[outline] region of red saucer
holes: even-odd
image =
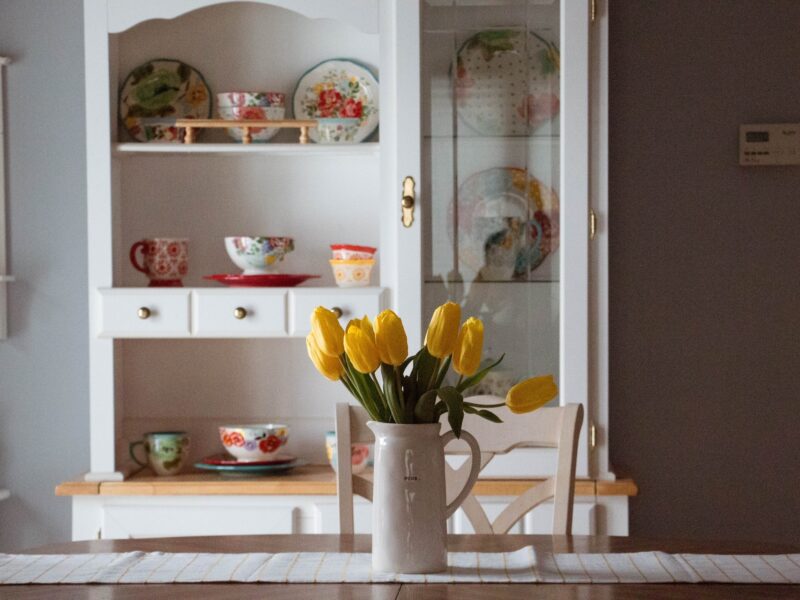
[[[296,460],[296,456],[285,454],[279,454],[275,459],[267,461],[239,461],[227,453],[223,453],[204,458],[200,462],[204,464],[220,466],[260,466],[286,464]]]
[[[204,276],[203,279],[212,280],[233,287],[294,287],[309,279],[321,277],[320,275],[300,274],[285,274],[275,273],[273,274],[258,274],[254,275],[232,274],[217,274]]]

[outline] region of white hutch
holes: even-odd
[[[84,0],[89,238],[91,472],[59,486],[56,493],[73,497],[73,538],[338,531],[335,484],[324,453],[324,432],[333,428],[334,403],[349,400],[344,389],[318,376],[306,356],[304,340],[314,306],[340,307],[344,320],[392,306],[404,319],[412,348],[418,344],[433,307],[450,297],[487,322],[487,353],[508,355],[497,385],[526,374],[555,373],[561,392],[558,402],[582,402],[587,416],[580,440],[574,533],[627,534],[630,481],[616,481],[608,460],[606,155],[606,14],[590,0]],[[264,144],[241,145],[209,131],[194,145],[135,143],[117,122],[117,90],[129,71],[151,58],[177,58],[202,72],[212,91],[263,90],[287,92],[287,106],[298,77],[320,61],[343,56],[369,67],[380,80],[379,130],[361,144],[299,145],[290,129]],[[221,450],[215,429],[223,423],[281,421],[291,425],[289,450],[312,464],[283,477],[229,478],[192,472],[158,479],[129,461],[128,445],[147,431],[187,430],[192,438],[192,462]],[[551,101],[544,119],[490,132],[480,125],[481,98],[464,100],[464,64],[480,77],[480,44],[499,31],[513,54],[551,49]],[[234,271],[222,244],[228,235],[291,235],[297,248],[284,262],[286,272],[317,273],[323,277],[295,288],[223,288],[201,276]],[[128,248],[146,236],[189,238],[189,273],[182,288],[147,288],[145,278],[128,264]],[[477,490],[491,513],[550,467],[553,457],[545,451],[518,449],[486,470]],[[369,288],[336,288],[327,262],[330,242],[377,245],[380,268]],[[480,251],[502,251],[510,246],[518,253],[513,273],[482,268]],[[508,182],[487,193],[490,176],[522,178],[521,189],[545,195],[546,228],[537,215],[532,192],[516,194]],[[493,247],[474,228],[500,222],[536,231],[515,238],[510,232]],[[400,222],[403,181],[414,178],[414,220],[409,228]],[[549,531],[547,505],[530,513],[517,531]],[[356,529],[369,530],[368,503],[357,508]],[[456,532],[470,529],[456,514],[451,526]],[[534,248],[532,254],[516,249],[520,239]],[[521,197],[526,217],[513,216]],[[236,308],[246,308],[246,319],[233,316]]]

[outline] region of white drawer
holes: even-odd
[[[193,312],[194,334],[203,337],[285,337],[287,332],[286,324],[287,320],[286,290],[245,289],[211,290],[194,290]]]
[[[190,333],[189,309],[190,305],[190,291],[185,289],[101,289],[101,319],[99,336],[104,337],[188,337]]]
[[[330,309],[337,307],[343,312],[340,321],[343,326],[351,319],[368,315],[373,319],[384,307],[384,288],[333,289],[327,288],[306,288],[289,291],[289,310],[290,320],[289,335],[297,337],[305,337],[310,331],[310,317],[314,309],[320,305]]]

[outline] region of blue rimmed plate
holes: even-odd
[[[278,464],[238,464],[234,465],[216,464],[210,464],[202,461],[194,464],[195,468],[203,470],[214,471],[224,475],[229,475],[233,476],[242,475],[278,475],[286,473],[296,467],[308,464],[304,459],[296,459],[292,461]]]

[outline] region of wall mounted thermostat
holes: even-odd
[[[740,125],[739,140],[739,164],[745,166],[780,165],[800,165],[800,123],[791,123],[789,124],[754,124]]]

